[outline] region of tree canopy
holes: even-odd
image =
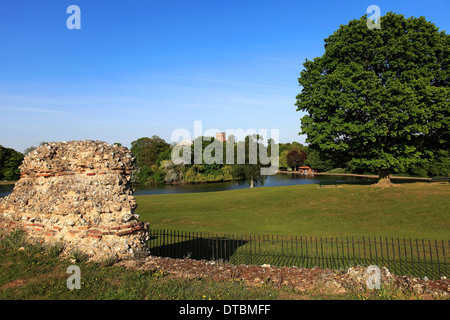
[[[0,145],[0,180],[13,181],[20,179],[20,172],[19,167],[22,163],[24,156],[23,154],[13,149],[4,147]]]
[[[236,179],[241,183],[248,183],[252,189],[256,185],[263,185],[265,181],[266,177],[261,174],[261,169],[263,166],[259,158],[261,153],[259,153],[260,149],[265,147],[261,142],[262,137],[256,134],[246,136],[244,141],[239,141],[235,146],[235,163],[232,167],[232,176]],[[240,162],[238,158],[238,150],[241,146],[245,153]],[[267,154],[267,149],[263,149]]]
[[[365,168],[379,173],[380,179],[388,179],[390,173],[401,172],[415,165],[423,165],[432,159],[437,151],[449,149],[449,76],[450,42],[449,35],[424,18],[409,18],[390,12],[381,18],[381,29],[368,29],[365,16],[343,25],[325,40],[325,50],[324,55],[305,62],[298,81],[302,88],[296,103],[297,111],[305,111],[306,115],[301,118],[301,134],[307,134],[306,142],[325,159],[334,159],[355,167]]]
[[[131,145],[131,149],[132,153],[136,156],[137,160],[137,164],[141,167],[146,166],[150,167],[155,164],[159,165],[161,163],[157,163],[158,158],[161,153],[169,149],[170,145],[163,139],[156,135],[153,135],[151,138],[145,137],[132,142]]]
[[[296,167],[304,165],[307,158],[307,154],[302,150],[296,149],[291,149],[286,155],[286,159],[287,165],[291,167],[295,170]]]

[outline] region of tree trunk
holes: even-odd
[[[253,188],[254,184],[254,180],[252,176],[250,183],[250,188]]]
[[[380,170],[379,175],[378,181],[377,185],[380,186],[391,186],[393,185],[390,179],[389,175],[389,171],[387,170]]]

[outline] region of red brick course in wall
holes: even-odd
[[[26,155],[20,167],[21,178],[16,184],[11,194],[0,200],[0,216],[19,224],[29,235],[30,240],[38,238],[50,243],[58,241],[65,241],[65,250],[77,250],[87,254],[94,259],[100,259],[115,255],[119,259],[132,256],[136,252],[147,252],[148,224],[139,221],[139,216],[133,212],[137,206],[131,187],[130,174],[136,159],[126,147],[111,145],[101,141],[85,140],[84,141],[50,142],[43,145]]]
[[[62,231],[67,232],[72,236],[84,237],[86,236],[101,239],[103,236],[108,235],[122,236],[134,233],[136,231],[143,230],[145,227],[144,223],[140,221],[125,224],[112,227],[102,226],[86,226],[80,227],[56,226],[46,227],[42,225],[35,223],[23,223],[11,221],[11,225],[17,227],[21,227],[25,231],[30,234],[52,236],[57,236]]]
[[[20,178],[28,178],[47,177],[73,175],[79,174],[88,176],[103,175],[108,173],[120,173],[124,175],[131,175],[131,168],[125,167],[123,168],[117,167],[113,168],[107,169],[104,168],[98,169],[94,171],[90,170],[87,172],[83,169],[76,169],[73,171],[49,170],[38,172],[37,173],[31,172],[30,173],[26,172],[20,172]]]

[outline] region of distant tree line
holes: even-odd
[[[175,143],[170,144],[158,136],[147,138],[141,138],[132,142],[131,150],[137,158],[137,164],[133,172],[132,181],[139,184],[156,183],[196,183],[230,181],[234,180],[251,185],[263,184],[265,177],[260,175],[262,164],[251,164],[249,160],[249,145],[252,141],[257,143],[258,148],[269,148],[265,151],[269,156],[271,152],[271,144],[267,146],[261,143],[259,136],[250,136],[239,142],[233,144],[235,158],[233,164],[228,164],[225,158],[226,150],[226,142],[223,143],[223,163],[206,163],[204,158],[201,163],[194,163],[194,143],[190,147],[191,162],[183,164],[176,164],[171,161],[171,156]],[[366,174],[377,174],[377,172],[372,172],[364,166],[358,166],[349,161],[343,163],[342,158],[336,157],[331,154],[325,154],[295,141],[291,142],[278,144],[279,158],[279,169],[284,170],[295,170],[300,166],[308,166],[319,172],[326,172],[340,167],[345,173]],[[398,173],[400,175],[420,177],[448,176],[450,169],[450,156],[448,150],[442,150],[435,152],[429,160],[417,165],[413,165]],[[236,157],[239,144],[245,144],[245,164],[237,164]],[[202,150],[218,142],[212,137],[197,137],[201,142]]]
[[[0,145],[0,181],[14,181],[20,179],[20,172],[19,167],[22,163],[24,156],[22,153],[18,152],[13,149],[4,147]]]
[[[170,144],[158,136],[154,136],[141,138],[131,143],[131,150],[138,160],[132,174],[132,182],[137,184],[160,183],[197,183],[216,182],[236,180],[244,183],[248,183],[251,187],[264,182],[265,177],[261,175],[261,169],[264,165],[259,160],[255,163],[249,157],[250,144],[256,144],[258,157],[259,156],[261,147],[265,149],[260,152],[265,152],[269,157],[271,150],[261,142],[261,138],[257,135],[246,137],[244,141],[232,143],[234,160],[233,158],[230,164],[226,157],[227,142],[223,142],[221,148],[216,144],[220,142],[211,137],[197,137],[190,146],[184,146],[189,150],[188,155],[188,161],[181,163],[176,163],[172,161],[172,152],[177,143]],[[201,161],[194,158],[199,155],[195,150],[195,145],[201,145],[202,155],[204,150],[209,150],[209,156],[217,160],[213,162],[207,161],[203,156]],[[241,160],[237,162],[237,156],[242,149],[246,152]],[[215,153],[216,149],[222,151],[221,155]],[[230,141],[234,141],[234,137],[229,137]]]
[[[272,144],[265,145],[261,141],[261,137],[256,135],[246,137],[244,141],[240,141],[232,144],[234,149],[234,160],[232,164],[227,164],[226,157],[226,142],[223,143],[223,163],[207,163],[204,158],[200,163],[195,163],[195,156],[194,143],[189,147],[191,160],[184,164],[176,164],[171,159],[173,149],[177,143],[169,143],[156,135],[140,138],[131,143],[131,150],[136,157],[136,164],[131,177],[133,183],[138,184],[194,183],[236,181],[247,183],[251,186],[264,183],[265,177],[260,174],[263,165],[258,161],[256,165],[249,160],[250,143],[257,143],[258,149],[265,148],[262,152],[271,155]],[[294,170],[300,166],[308,166],[319,172],[326,172],[340,167],[345,173],[368,174],[377,174],[377,172],[372,172],[364,166],[359,166],[350,161],[344,162],[341,157],[336,157],[331,153],[320,152],[298,142],[278,143],[279,161],[279,169],[284,170]],[[438,150],[422,162],[410,166],[397,174],[418,177],[448,176],[450,172],[450,155],[448,150]],[[25,155],[37,148],[32,145],[22,153],[10,148],[0,146],[0,181],[14,181],[20,178],[19,168]],[[202,150],[218,142],[212,137],[198,137],[195,139],[201,140]],[[237,158],[238,150],[243,145],[245,151],[244,164],[238,164]],[[211,156],[216,156],[213,151]],[[40,145],[46,143],[41,141]]]

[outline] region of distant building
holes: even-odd
[[[300,174],[307,175],[314,175],[314,170],[307,166],[300,166],[299,168],[298,166],[298,171]]]
[[[226,142],[226,136],[225,132],[218,132],[216,133],[216,137],[215,139],[223,143]]]
[[[188,146],[190,146],[194,143],[190,140],[183,140],[182,142],[178,142],[177,145]]]

